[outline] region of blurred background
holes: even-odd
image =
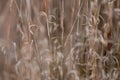
[[[0,0],[0,80],[120,80],[120,0]]]

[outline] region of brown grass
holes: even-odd
[[[0,80],[120,80],[120,0],[0,0]]]

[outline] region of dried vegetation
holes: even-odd
[[[120,0],[0,0],[0,80],[120,80]]]

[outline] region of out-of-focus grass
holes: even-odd
[[[0,80],[120,80],[120,0],[0,0]]]

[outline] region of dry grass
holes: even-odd
[[[120,80],[120,0],[0,0],[0,80]]]

